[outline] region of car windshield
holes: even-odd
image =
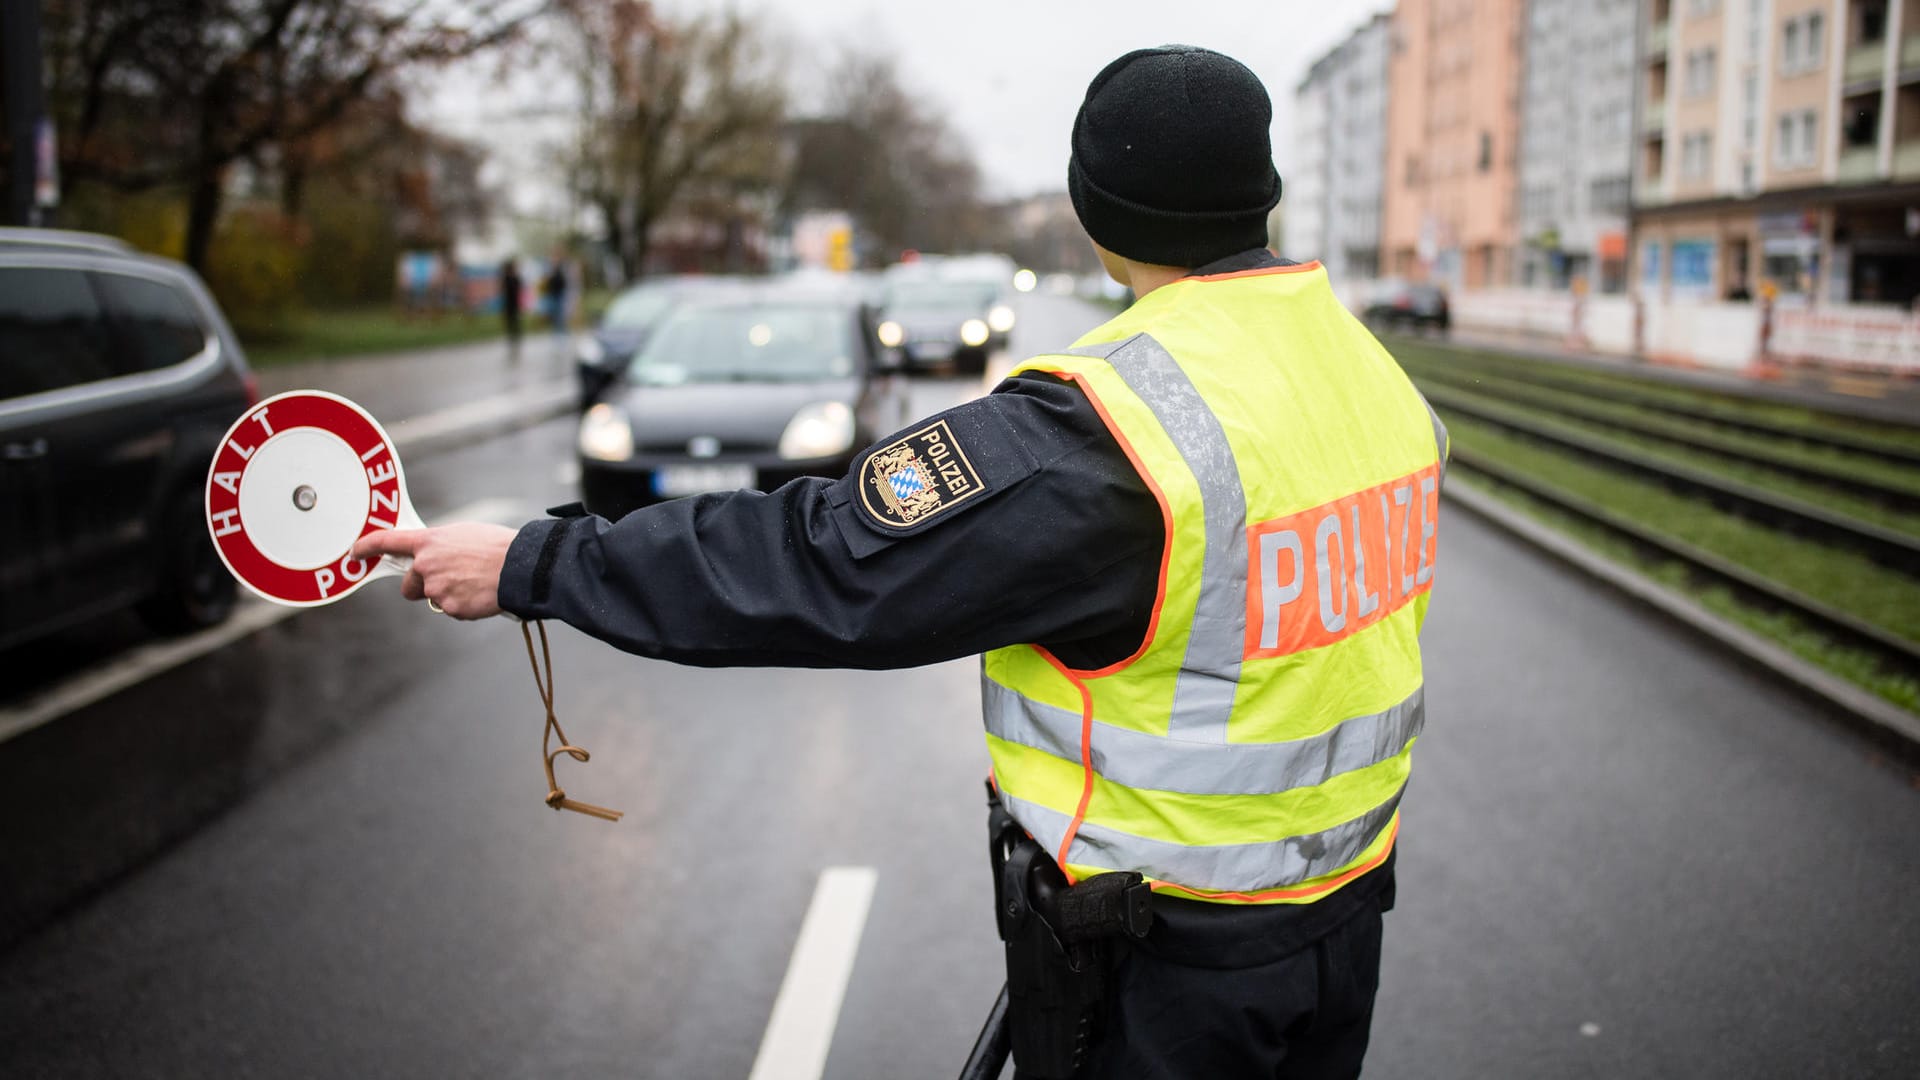
[[[647,329],[660,319],[673,305],[674,297],[671,290],[663,286],[653,286],[633,289],[621,294],[609,306],[603,318],[603,326],[610,329]]]
[[[997,298],[996,286],[975,282],[913,282],[895,284],[889,288],[885,305],[889,311],[935,310],[963,310],[976,312],[985,309]]]
[[[630,381],[643,386],[671,386],[695,383],[746,382],[805,382],[847,377],[855,372],[855,322],[844,307],[820,304],[765,304],[691,307],[678,310],[665,321],[636,356],[629,369]]]

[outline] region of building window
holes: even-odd
[[[1718,9],[1720,0],[1688,0],[1687,13],[1689,17],[1704,17],[1714,14]]]
[[[1483,173],[1490,170],[1492,163],[1492,138],[1490,133],[1484,132],[1480,133],[1477,170]]]
[[[1417,187],[1420,182],[1418,156],[1410,155],[1406,158],[1405,167],[1405,175],[1404,182],[1406,187]]]
[[[1590,189],[1590,211],[1596,214],[1622,214],[1627,210],[1629,181],[1625,176],[1593,180]]]
[[[1707,132],[1698,132],[1684,136],[1682,145],[1681,176],[1688,178],[1701,178],[1709,175],[1711,171],[1711,134]]]
[[[1709,47],[1691,51],[1686,55],[1683,89],[1686,97],[1701,97],[1713,94],[1717,56],[1715,48]]]
[[[1782,74],[1796,74],[1820,69],[1824,60],[1824,15],[1817,10],[1785,20],[1782,25],[1780,70]]]
[[[1817,156],[1817,115],[1813,108],[1780,114],[1777,119],[1773,163],[1778,169],[1793,169],[1810,167],[1815,163]]]

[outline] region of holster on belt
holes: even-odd
[[[1114,959],[1115,938],[1145,936],[1151,925],[1150,888],[1137,871],[1094,874],[1071,886],[1052,857],[1010,817],[989,781],[989,829],[998,929],[1005,951],[1013,1060],[1022,1074],[1038,1078],[1070,1078],[1098,1040]]]

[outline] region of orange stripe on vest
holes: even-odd
[[[1437,463],[1406,476],[1288,516],[1254,524],[1248,528],[1249,578],[1245,652],[1247,658],[1283,656],[1336,643],[1382,620],[1431,588],[1436,545],[1439,467]]]

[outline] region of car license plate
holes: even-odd
[[[913,345],[913,352],[916,358],[930,360],[943,360],[951,357],[954,351],[954,345],[949,342],[923,342]]]
[[[667,497],[676,497],[712,491],[733,490],[752,486],[755,478],[753,466],[744,464],[707,464],[661,467],[654,475],[654,487],[657,494]]]

